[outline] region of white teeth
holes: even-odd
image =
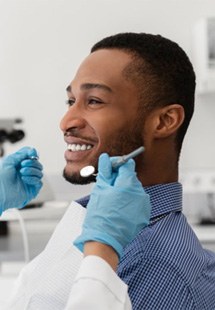
[[[67,147],[67,149],[73,152],[76,151],[83,151],[88,150],[92,148],[92,145],[82,144],[83,145],[77,144],[68,144]]]
[[[87,146],[86,145],[82,145],[81,147],[81,151],[82,149],[83,151],[87,149]]]
[[[71,151],[75,151],[76,150],[76,146],[74,145],[75,144],[71,145]]]
[[[76,151],[80,151],[81,147],[79,144],[77,144],[75,149]]]

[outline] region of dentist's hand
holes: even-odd
[[[115,160],[116,158],[111,158],[106,154],[102,154],[99,159],[99,163],[97,180],[92,192],[87,208],[86,216],[83,225],[81,235],[74,241],[74,245],[83,251],[84,243],[88,241],[97,241],[112,246],[120,257],[121,257],[124,247],[131,242],[141,229],[148,225],[150,217],[151,208],[149,196],[145,192],[139,180],[137,179],[135,171],[135,162],[131,160],[119,167],[116,171],[112,171],[111,160]]]
[[[31,156],[37,156],[37,152],[34,148],[24,147],[18,151],[4,158],[0,162],[0,214],[5,210],[11,208],[22,208],[31,200],[37,195],[42,186],[42,165],[38,161],[34,159],[30,159]]]

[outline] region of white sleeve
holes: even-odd
[[[132,309],[130,300],[128,294],[127,289],[127,285],[118,277],[114,271],[106,261],[99,257],[95,256],[88,256],[83,259],[81,266],[77,275],[70,294],[67,305],[65,310],[92,310],[104,310],[108,309],[121,310],[130,310]]]

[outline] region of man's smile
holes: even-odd
[[[68,144],[67,146],[67,150],[74,152],[81,151],[85,151],[91,149],[93,146],[90,144],[79,144],[71,143],[73,144]]]
[[[77,161],[75,162],[81,161],[87,157],[93,148],[95,143],[95,141],[92,142],[92,139],[87,138],[81,138],[75,137],[69,133],[67,133],[64,138],[66,143],[67,143],[67,149],[65,153],[65,157],[66,161]]]

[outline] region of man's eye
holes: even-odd
[[[94,105],[98,104],[102,104],[103,102],[97,99],[92,99],[94,98],[90,99],[89,98],[88,104],[92,105],[96,104]]]
[[[74,99],[68,99],[67,101],[66,99],[66,103],[69,107],[70,106],[74,105],[75,101]]]

